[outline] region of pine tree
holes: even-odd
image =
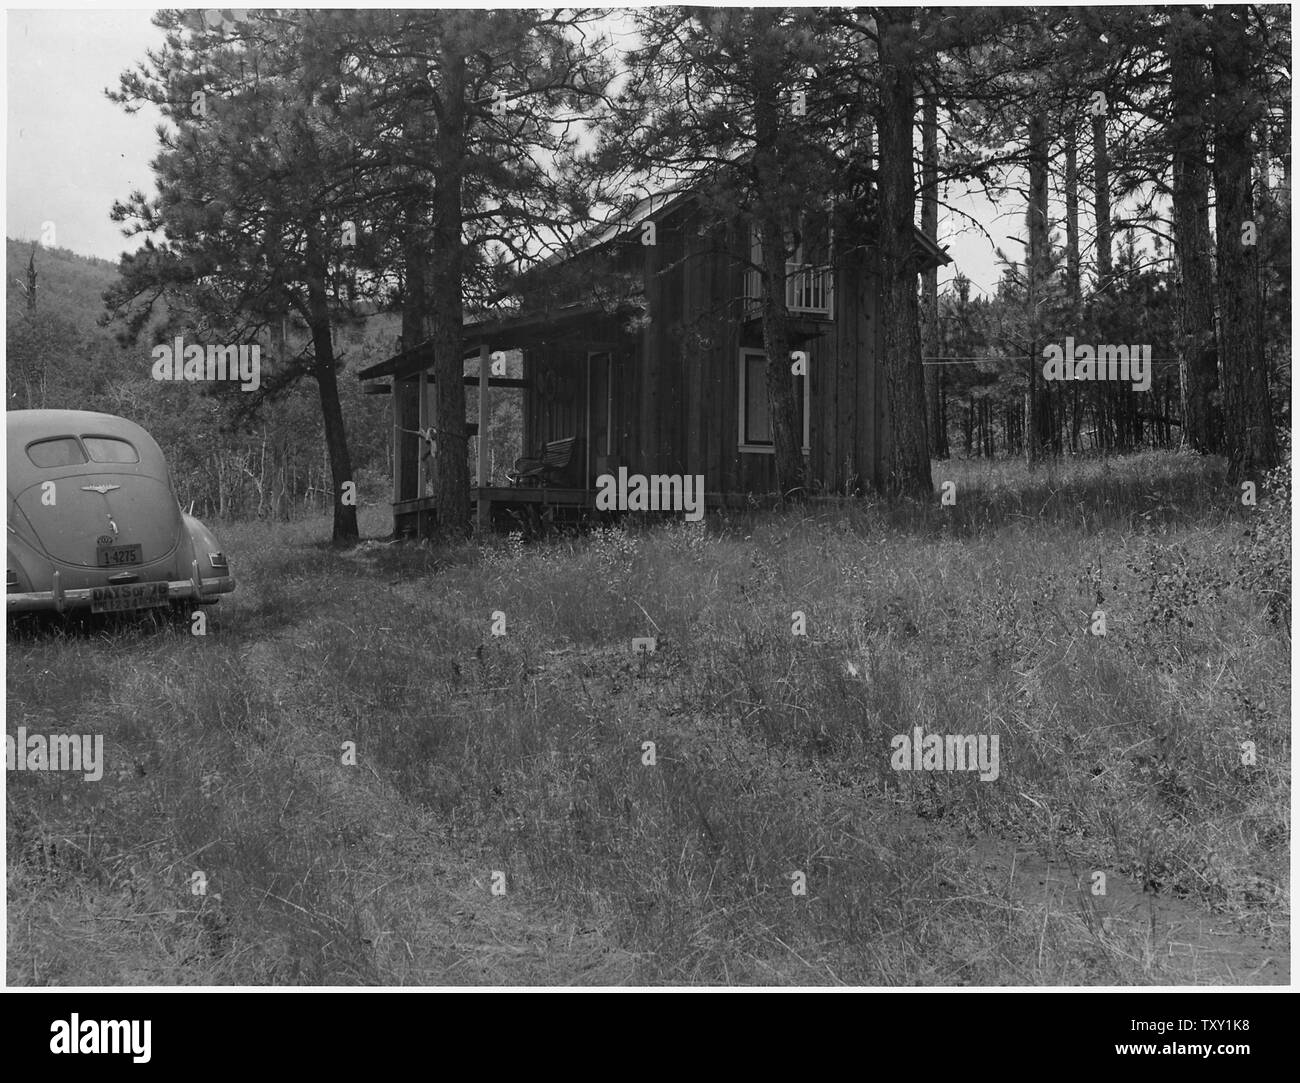
[[[1259,480],[1279,462],[1261,334],[1258,255],[1258,224],[1254,212],[1251,137],[1262,111],[1262,99],[1251,78],[1252,58],[1256,50],[1248,29],[1249,9],[1223,6],[1210,10],[1214,122],[1214,182],[1216,201],[1217,294],[1219,303],[1223,404],[1230,481]]]
[[[1214,292],[1209,215],[1209,172],[1206,135],[1209,88],[1207,53],[1209,26],[1200,18],[1180,8],[1171,12],[1164,39],[1170,70],[1169,134],[1172,145],[1174,235],[1179,275],[1180,334],[1178,343],[1184,440],[1196,452],[1220,451],[1220,422],[1215,400],[1219,382],[1214,320]]]
[[[149,65],[125,74],[112,98],[128,108],[143,98],[157,105],[176,130],[160,129],[161,152],[153,164],[160,195],[152,201],[139,191],[113,207],[114,220],[132,222],[126,233],[166,233],[162,245],[149,238],[142,249],[121,259],[122,283],[105,298],[111,309],[126,320],[126,335],[133,339],[145,329],[161,299],[192,317],[191,333],[225,342],[257,340],[271,324],[293,311],[310,332],[312,348],[307,357],[274,359],[275,369],[248,400],[248,407],[310,375],[317,383],[333,487],[333,540],[348,543],[358,538],[355,502],[347,502],[348,484],[354,482],[339,396],[333,327],[341,310],[334,273],[347,238],[344,223],[360,213],[366,193],[343,182],[351,178],[349,150],[330,121],[333,92],[311,34],[315,13],[263,14],[213,26],[198,12],[160,12],[153,21],[167,31],[167,48],[149,56]]]
[[[601,38],[579,33],[596,15],[588,11],[460,10],[388,11],[366,37],[360,74],[368,109],[399,137],[385,143],[381,158],[401,181],[403,199],[376,223],[393,241],[389,255],[403,265],[403,339],[406,346],[417,345],[426,327],[433,355],[437,449],[434,495],[440,532],[451,539],[465,536],[470,530],[468,448],[463,375],[463,323],[467,306],[482,306],[503,292],[511,277],[546,243],[589,220],[588,199],[573,181],[574,129],[602,98],[610,75]]]
[[[877,122],[880,134],[880,247],[884,296],[881,307],[882,334],[887,408],[890,421],[890,464],[888,476],[892,492],[928,498],[932,485],[920,344],[917,275],[913,241],[915,198],[913,131],[915,112],[915,29],[910,8],[880,8],[877,13],[881,89]]]

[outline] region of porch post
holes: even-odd
[[[400,500],[401,484],[401,438],[400,417],[398,401],[399,397],[399,379],[394,375],[391,389],[392,425],[391,438],[393,462],[392,481],[392,501],[394,505]],[[396,532],[396,517],[394,513],[394,527]]]
[[[592,368],[592,354],[589,350],[586,355],[586,387],[584,409],[586,417],[586,428],[584,442],[585,462],[583,484],[584,489],[591,492],[592,474],[592,454],[591,443],[592,421],[591,386]]]
[[[429,450],[421,437],[417,445],[416,492],[417,501],[422,500],[425,494],[429,476],[427,464],[432,464],[425,456]],[[418,417],[417,428],[426,432],[429,424],[427,405],[427,393],[428,379],[426,370],[421,370],[418,379]],[[418,502],[416,508],[416,535],[418,540],[423,538],[422,526],[423,518]]]
[[[477,506],[478,530],[485,534],[490,524],[490,501],[486,495],[489,478],[487,448],[489,406],[490,345],[484,341],[480,346],[477,458],[478,497]]]

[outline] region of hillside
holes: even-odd
[[[59,249],[36,248],[37,302],[34,316],[27,310],[25,283],[33,243],[6,239],[7,318],[5,352],[6,406],[10,409],[36,407],[102,410],[130,418],[147,428],[163,448],[180,496],[201,515],[289,515],[316,510],[325,484],[318,387],[310,377],[259,404],[256,413],[247,413],[254,397],[233,396],[201,383],[166,384],[151,379],[153,336],[146,332],[135,345],[121,346],[117,340],[118,325],[102,326],[103,296],[118,277],[115,264]],[[391,441],[387,400],[365,395],[351,373],[390,354],[399,318],[380,313],[355,326],[339,328],[335,345],[345,369],[339,383],[355,478],[377,493],[386,493]],[[289,325],[289,354],[307,347],[306,330]],[[261,376],[269,387],[281,360],[263,355]]]
[[[81,256],[62,248],[37,248],[36,255],[38,311],[53,312],[71,323],[82,334],[102,333],[96,322],[104,311],[102,295],[118,277],[116,265],[106,260]],[[10,319],[25,310],[25,287],[28,262],[33,250],[33,242],[6,238],[6,297]]]

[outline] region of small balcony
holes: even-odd
[[[787,309],[794,314],[803,314],[829,319],[833,316],[833,270],[828,266],[788,263],[786,267],[785,296]],[[761,299],[761,277],[758,271],[750,270],[745,272],[745,298],[755,303]]]

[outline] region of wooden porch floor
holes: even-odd
[[[491,527],[496,530],[523,529],[540,529],[543,522],[578,522],[595,504],[594,490],[567,488],[480,487],[471,485],[467,494],[471,520],[477,520],[480,498],[486,498]],[[395,533],[418,537],[432,533],[437,521],[437,502],[433,496],[398,501],[393,504]]]
[[[596,490],[573,488],[518,488],[506,486],[484,487],[471,486],[466,494],[473,519],[476,515],[480,494],[488,500],[491,519],[499,529],[519,521],[521,515],[535,522],[538,515],[559,516],[568,521],[577,521],[582,515],[577,509],[595,509]],[[394,502],[392,506],[397,532],[422,536],[431,530],[436,520],[436,499],[430,496]],[[776,494],[718,493],[705,492],[704,507],[710,510],[772,507],[778,503]],[[672,515],[671,511],[648,514]],[[813,498],[813,502],[824,502],[825,498]]]
[[[468,499],[471,504],[476,504],[481,496],[495,504],[512,505],[545,504],[569,506],[595,506],[595,490],[567,488],[478,487],[472,485],[468,491]],[[426,496],[396,502],[392,505],[395,516],[436,510],[435,497]]]

